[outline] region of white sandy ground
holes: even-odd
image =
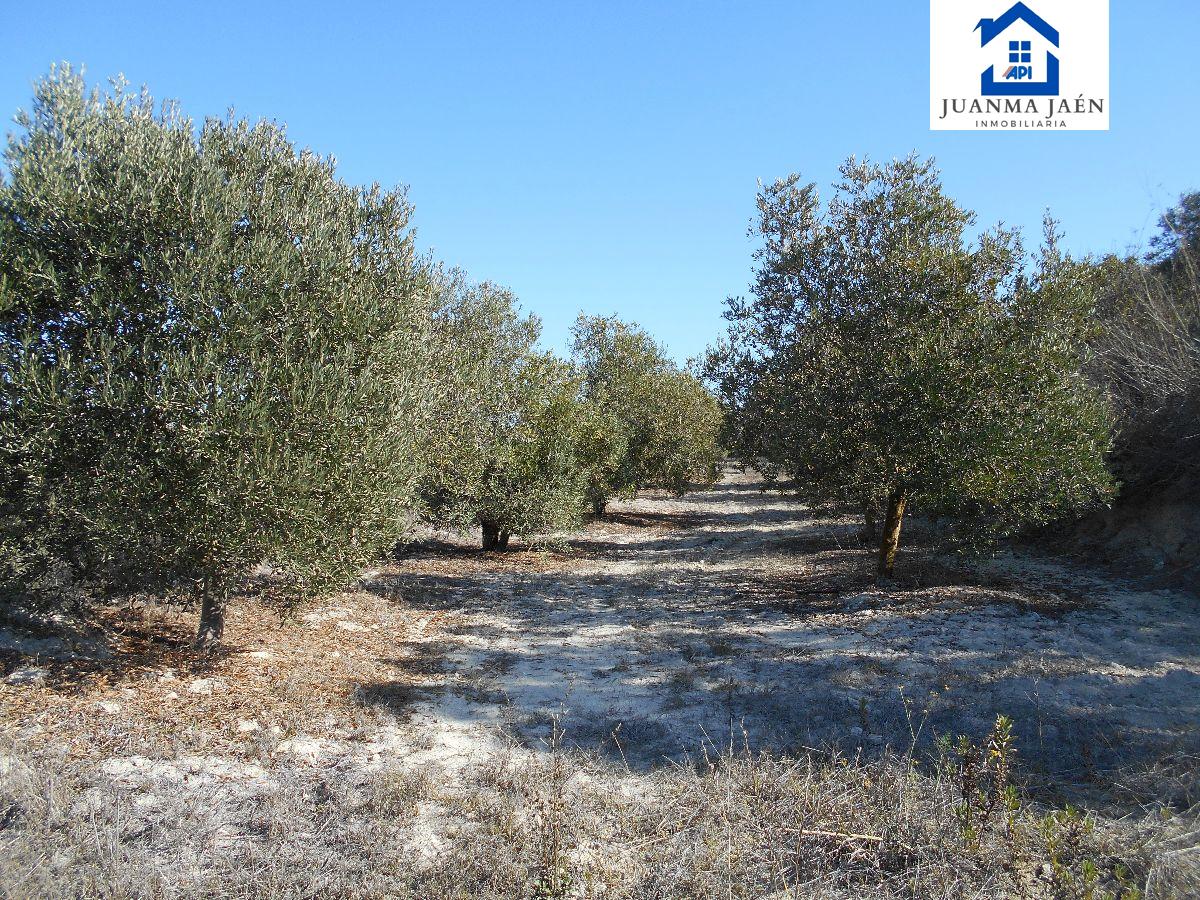
[[[455,610],[460,616],[453,633],[428,633],[403,648],[409,658],[441,658],[425,682],[429,695],[402,711],[429,760],[470,759],[495,745],[498,728],[535,747],[557,717],[571,742],[590,749],[601,744],[639,769],[710,743],[790,750],[834,742],[868,752],[959,732],[981,738],[999,713],[1014,718],[1026,763],[1063,783],[1096,784],[1167,758],[1195,758],[1200,720],[1200,603],[1194,595],[1160,590],[1141,591],[1061,562],[1006,554],[924,574],[922,561],[901,557],[900,587],[879,589],[869,581],[869,552],[857,548],[855,520],[809,512],[782,495],[761,492],[751,476],[731,476],[713,490],[683,498],[642,499],[615,505],[614,523],[593,525],[575,545],[593,557],[568,571],[513,573],[487,577],[377,576],[369,588],[421,609]],[[676,517],[684,526],[669,530],[621,525],[642,517]]]
[[[655,496],[612,505],[612,517],[572,536],[573,552],[546,555],[538,566],[420,567],[421,549],[364,578],[363,589],[307,610],[290,628],[334,631],[348,641],[379,637],[385,609],[406,624],[387,653],[366,662],[347,652],[359,672],[352,694],[371,715],[291,733],[242,712],[229,724],[240,739],[267,748],[264,754],[212,752],[203,735],[159,758],[135,753],[98,760],[97,771],[117,783],[137,788],[146,805],[164,791],[226,787],[254,793],[281,777],[309,772],[362,784],[383,768],[450,769],[516,745],[539,753],[557,719],[569,744],[596,749],[640,772],[712,745],[790,751],[833,744],[869,755],[960,732],[981,739],[999,713],[1013,717],[1026,772],[1065,795],[1171,799],[1172,790],[1194,790],[1200,734],[1200,601],[1186,593],[1140,590],[1064,562],[1008,553],[986,560],[940,562],[916,551],[901,556],[896,587],[876,588],[869,579],[870,554],[855,542],[856,520],[808,510],[783,495],[762,492],[753,475],[731,475],[713,489],[682,498]],[[204,678],[163,676],[165,703],[217,697],[237,686],[218,671]],[[114,689],[92,713],[118,723],[130,695]],[[2,690],[19,691],[39,682],[36,664],[15,671]],[[243,652],[245,663],[272,667],[277,650]],[[465,542],[437,553],[475,558]]]

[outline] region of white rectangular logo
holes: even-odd
[[[1031,0],[1027,3],[1008,0],[930,0],[930,128],[936,130],[1107,130],[1109,126],[1109,0]]]

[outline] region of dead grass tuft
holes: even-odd
[[[1193,896],[1200,887],[1195,816],[1112,820],[1072,810],[1042,810],[1021,799],[1011,785],[1002,730],[981,746],[957,745],[928,768],[894,755],[869,763],[834,754],[762,755],[731,747],[655,773],[636,775],[589,755],[565,752],[556,725],[544,753],[505,751],[455,773],[396,765],[360,784],[276,769],[254,783],[207,783],[199,790],[153,782],[132,786],[115,782],[60,754],[23,752],[9,745],[0,778],[0,892],[6,896],[229,897],[613,898],[1084,897]]]

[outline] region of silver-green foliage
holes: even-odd
[[[199,588],[219,594],[253,565],[268,559],[297,595],[322,591],[350,576],[403,532],[421,470],[416,451],[429,409],[421,397],[429,366],[427,338],[435,297],[408,228],[411,211],[403,192],[349,186],[336,179],[333,161],[296,150],[276,124],[210,119],[198,127],[176,110],[114,83],[109,91],[89,91],[79,75],[63,67],[38,84],[33,106],[6,150],[9,178],[0,188],[0,430],[4,451],[6,568],[26,579],[39,554],[67,556],[76,570],[110,587]]]
[[[1110,443],[1106,403],[1083,375],[1094,306],[1088,271],[1060,252],[1052,224],[1033,270],[1027,267],[1019,233],[998,227],[967,240],[975,216],[945,195],[932,162],[911,157],[882,166],[852,159],[841,168],[841,180],[823,211],[815,188],[792,176],[763,189],[758,198],[759,267],[750,299],[729,301],[730,336],[709,359],[709,370],[733,414],[733,438],[741,454],[775,473],[793,477],[802,491],[817,499],[840,499],[872,504],[912,497],[925,512],[982,514],[972,518],[998,527],[1045,519],[1105,495],[1111,487],[1104,457]]]
[[[693,374],[674,365],[663,350],[642,328],[613,317],[580,316],[574,328],[574,361],[583,379],[585,398],[589,406],[587,470],[589,496],[598,512],[612,496],[627,496],[646,485],[663,486],[681,493],[693,482],[712,483],[721,454],[718,438],[721,422],[720,405]]]
[[[506,545],[509,534],[544,537],[578,523],[584,502],[583,471],[581,464],[579,381],[566,363],[536,348],[540,326],[535,318],[522,316],[511,293],[492,284],[470,285],[455,273],[444,277],[444,303],[436,319],[437,382],[440,390],[435,427],[427,433],[421,454],[431,462],[422,485],[423,506],[431,522],[461,529],[481,525],[489,548]]]

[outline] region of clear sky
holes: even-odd
[[[1024,225],[1034,238],[1046,207],[1061,219],[1072,251],[1117,251],[1145,243],[1160,209],[1200,183],[1200,2],[1193,0],[1111,0],[1112,128],[1111,132],[935,133],[928,131],[928,4],[922,0],[746,2],[426,2],[52,3],[1,1],[0,16],[6,35],[0,61],[0,109],[7,118],[30,101],[31,83],[56,60],[84,64],[91,81],[122,73],[160,98],[175,97],[195,119],[227,111],[285,121],[295,142],[337,157],[345,180],[410,185],[420,244],[475,277],[507,284],[544,323],[546,345],[561,349],[577,311],[618,314],[641,322],[681,359],[697,353],[720,332],[723,297],[744,292],[751,276],[751,244],[746,235],[758,179],[768,181],[794,170],[825,186],[850,153],[884,159],[914,151],[938,157],[949,191],[987,223]]]

